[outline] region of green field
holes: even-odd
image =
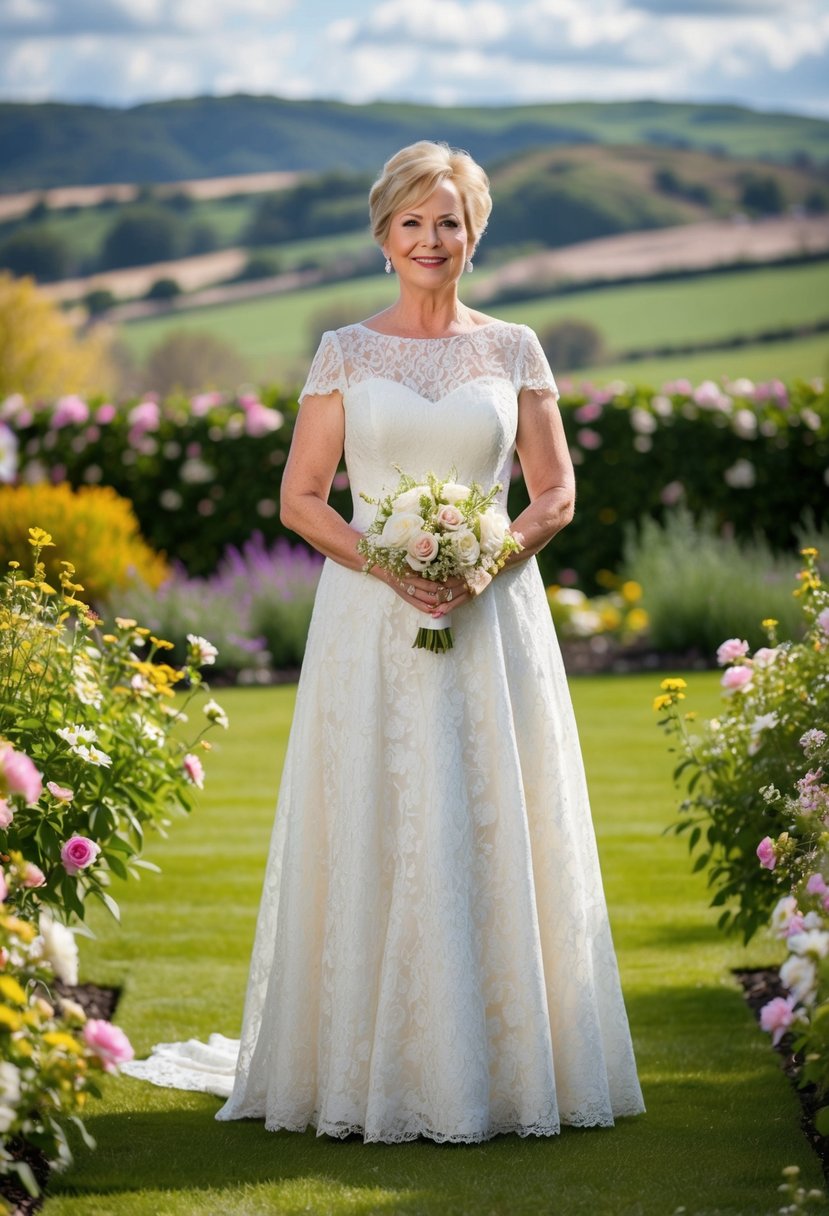
[[[107,1078],[103,1102],[93,1104],[88,1123],[99,1144],[93,1153],[76,1144],[76,1164],[55,1179],[43,1216],[327,1216],[714,1216],[772,1216],[781,1205],[777,1189],[784,1165],[798,1164],[808,1185],[820,1185],[820,1167],[799,1127],[799,1106],[775,1054],[744,1003],[730,967],[780,961],[780,943],[758,941],[748,952],[718,935],[701,876],[691,874],[685,843],[661,831],[674,817],[678,795],[670,783],[670,759],[650,705],[659,676],[578,678],[571,681],[590,784],[604,879],[647,1112],[610,1130],[565,1129],[559,1138],[500,1136],[480,1146],[437,1145],[425,1140],[397,1146],[318,1138],[313,1131],[268,1133],[259,1120],[216,1123],[219,1098],[158,1088],[130,1078]],[[208,758],[206,787],[191,818],[176,821],[169,841],[151,843],[149,854],[164,870],[116,892],[123,911],[123,927],[95,914],[96,941],[81,940],[82,980],[123,986],[117,1018],[141,1055],[155,1042],[220,1032],[238,1035],[252,933],[295,690],[284,688],[222,690],[217,694],[232,722]],[[690,676],[688,705],[707,714],[718,705],[717,675]]]
[[[492,307],[485,311],[508,320],[525,322],[537,330],[568,316],[585,320],[599,327],[611,352],[665,344],[713,340],[788,325],[809,324],[829,313],[829,261],[804,265],[719,274],[678,281],[605,288]],[[233,343],[248,358],[257,378],[294,381],[303,378],[310,355],[309,321],[333,307],[342,314],[338,324],[363,318],[397,298],[394,278],[380,275],[294,293],[131,323],[120,331],[131,350],[140,357],[173,328],[208,329]],[[826,375],[829,336],[821,335],[784,342],[625,364],[622,360],[574,374],[573,379],[590,378],[600,382],[619,377],[655,384],[677,377],[702,378],[747,375],[760,379]],[[563,380],[569,369],[555,368]]]

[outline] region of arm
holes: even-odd
[[[575,506],[575,476],[555,394],[550,389],[541,394],[526,388],[519,393],[516,447],[531,503],[512,523],[510,531],[525,545],[520,553],[510,555],[504,568],[509,568],[539,552],[573,518]]]

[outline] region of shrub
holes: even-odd
[[[183,250],[186,232],[186,225],[176,214],[152,203],[143,203],[123,209],[122,213],[114,222],[105,238],[101,253],[101,269],[120,268],[170,260],[179,256]]]
[[[646,517],[641,520],[638,529],[629,528],[624,555],[625,573],[643,587],[643,606],[648,615],[650,639],[656,648],[680,653],[695,648],[712,653],[723,638],[733,636],[746,637],[753,649],[766,638],[757,618],[758,603],[779,621],[779,632],[788,639],[797,636],[801,629],[801,614],[791,594],[791,581],[799,565],[796,557],[775,556],[762,538],[744,542],[718,533],[709,515],[696,520],[686,508],[668,513],[663,524]]]
[[[164,301],[172,299],[181,294],[181,288],[177,280],[171,277],[164,277],[155,280],[145,294],[145,299]]]
[[[48,228],[19,228],[0,245],[0,265],[16,275],[30,275],[41,281],[57,280],[65,277],[69,267],[69,250],[64,240]]]
[[[44,528],[62,538],[52,546],[53,552],[45,561],[47,577],[57,583],[63,560],[80,551],[84,556],[85,599],[104,601],[114,592],[138,578],[156,588],[169,572],[168,564],[148,546],[141,536],[131,503],[107,486],[85,486],[74,492],[68,484],[39,483],[0,487],[0,556],[4,561],[15,560],[21,563],[29,559],[29,522],[35,517]]]
[[[546,591],[557,633],[564,639],[591,638],[605,638],[626,644],[640,638],[647,632],[649,623],[647,612],[641,607],[642,587],[633,580],[626,580],[601,595],[589,598],[580,590],[570,587],[550,586]]]
[[[60,576],[61,594],[45,582],[41,551],[52,544],[51,537],[39,528],[30,530],[35,562],[32,577],[23,577],[14,561],[0,589],[0,849],[19,851],[30,869],[31,880],[14,896],[21,914],[31,918],[34,909],[48,905],[60,916],[84,917],[86,897],[95,896],[117,917],[118,909],[108,890],[112,873],[123,879],[150,865],[141,858],[146,828],[167,829],[171,810],[189,811],[191,787],[202,783],[201,763],[194,750],[214,720],[226,725],[223,713],[210,701],[205,707],[205,722],[190,745],[182,742],[178,727],[187,720],[185,709],[203,681],[198,667],[213,660],[216,650],[201,638],[191,639],[185,668],[176,669],[156,658],[171,645],[131,619],[116,618],[113,633],[100,633],[95,626],[98,617],[75,595],[74,566],[65,561]],[[180,708],[172,705],[176,683],[189,681],[191,692]]]
[[[552,367],[565,367],[576,369],[600,363],[603,359],[605,354],[603,334],[595,325],[575,318],[564,319],[546,327],[539,334],[539,340]]]
[[[731,905],[720,914],[719,927],[741,931],[746,942],[767,922],[781,890],[783,869],[773,874],[775,861],[795,854],[811,865],[816,844],[825,849],[829,797],[819,791],[821,770],[804,779],[804,748],[809,756],[814,730],[829,724],[829,593],[821,582],[814,549],[807,549],[796,593],[803,620],[803,639],[779,642],[774,618],[763,620],[767,644],[751,653],[747,640],[735,636],[720,643],[717,658],[723,667],[724,708],[717,717],[697,726],[694,714],[681,714],[679,702],[685,699],[685,680],[666,679],[653,704],[679,758],[674,777],[688,789],[673,831],[688,834],[690,851],[697,853],[694,869],[708,869],[708,882],[714,893],[711,906]],[[778,796],[777,790],[791,791],[798,779],[813,789],[798,805]],[[757,864],[760,839],[768,838],[766,860]],[[812,796],[815,807],[806,806]]]
[[[156,393],[164,395],[174,392],[194,392],[210,389],[233,390],[246,379],[246,366],[244,360],[232,344],[208,331],[177,329],[172,331],[152,349],[148,357],[145,377]]]

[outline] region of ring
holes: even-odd
[[[445,598],[445,602],[450,602],[453,598],[453,592],[451,588],[447,589],[447,593]]]
[[[410,596],[415,595],[416,591],[415,587],[412,585],[408,585],[406,588],[406,594]]]

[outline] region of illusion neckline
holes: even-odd
[[[354,327],[362,329],[371,334],[378,336],[392,338],[401,341],[429,342],[450,340],[462,337],[469,337],[480,331],[485,330],[497,325],[503,325],[507,323],[497,318],[489,322],[477,326],[472,330],[450,335],[423,337],[413,337],[386,333],[373,329],[361,322],[352,323]]]

